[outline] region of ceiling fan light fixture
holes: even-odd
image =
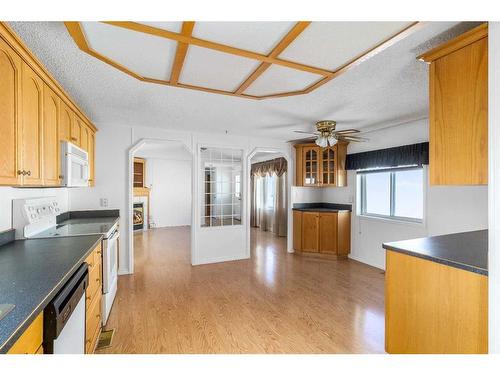
[[[333,135],[328,136],[327,141],[328,139],[328,143],[330,146],[334,146],[338,141],[336,137],[332,134]]]
[[[318,146],[323,148],[326,147],[327,147],[328,143],[327,138],[323,136],[318,136],[318,137],[315,142]]]

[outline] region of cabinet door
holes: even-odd
[[[60,99],[59,112],[59,141],[71,141],[71,136],[70,136],[73,119],[71,111],[64,101]]]
[[[80,139],[80,147],[84,149],[84,150],[88,152],[89,150],[89,133],[88,129],[86,125],[82,123],[81,125],[80,134],[81,138]]]
[[[319,252],[324,253],[337,254],[338,230],[338,213],[329,212],[327,213],[319,213]]]
[[[302,212],[302,251],[307,252],[319,252],[319,214],[316,212]]]
[[[59,175],[59,135],[58,131],[59,111],[59,97],[46,85],[44,85],[43,116],[43,184],[46,186],[57,186],[60,184]]]
[[[89,130],[88,146],[89,164],[89,186],[94,186],[95,182],[95,134],[93,131]]]
[[[350,253],[351,243],[351,212],[338,212],[337,233],[338,238],[337,241],[337,256],[346,256]]]
[[[19,147],[20,137],[19,131],[20,131],[19,117],[20,111],[20,88],[22,63],[20,58],[0,37],[0,140],[0,185],[17,185],[21,184],[20,166],[20,158],[21,156]]]
[[[321,179],[322,185],[331,186],[336,186],[336,172],[335,163],[336,159],[335,156],[335,147],[329,147],[321,149],[321,171],[322,177]]]
[[[320,158],[319,147],[303,147],[303,185],[306,186],[318,186],[320,183],[320,174],[319,170],[320,168],[320,164],[319,160]]]
[[[27,173],[23,177],[23,185],[42,185],[43,179],[42,172],[43,150],[43,82],[27,64],[23,63],[22,74],[21,106],[22,110],[21,115],[22,133],[22,169]]]
[[[76,114],[73,113],[73,120],[71,125],[70,138],[71,142],[80,147],[81,147],[81,133],[82,123],[81,121]]]
[[[430,71],[430,130],[429,134],[430,154],[430,184],[435,185],[472,185],[488,183],[488,131],[487,127],[488,109],[488,38],[484,38],[438,59],[431,64]]]
[[[302,249],[302,213],[301,211],[293,210],[293,246],[294,250],[301,251]]]

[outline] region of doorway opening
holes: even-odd
[[[185,257],[189,262],[191,258],[191,250],[190,245],[193,204],[192,199],[192,183],[193,157],[192,153],[183,142],[179,141],[144,139],[135,144],[129,151],[129,203],[128,207],[129,233],[129,268],[130,274],[134,272],[135,265],[148,261],[155,253],[149,251],[154,248],[156,252],[163,247],[162,243],[181,240],[185,250]],[[184,247],[185,243],[189,244],[189,248]]]
[[[272,247],[275,251],[288,251],[289,223],[290,186],[288,169],[289,165],[286,155],[279,151],[263,150],[257,150],[251,155],[249,168],[250,178],[250,241],[252,250],[258,252],[266,251]]]

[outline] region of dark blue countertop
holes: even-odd
[[[0,246],[0,304],[14,304],[15,308],[0,321],[0,353],[5,353],[30,324],[47,305],[95,247],[102,240],[102,235],[84,235],[86,236],[61,237],[42,239],[19,240]]]
[[[488,276],[488,230],[480,230],[476,231],[466,232],[401,241],[386,243],[382,245],[384,249],[398,252],[443,264],[449,266]]]

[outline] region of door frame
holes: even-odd
[[[265,152],[278,154],[283,157],[284,157],[287,163],[287,242],[287,252],[292,253],[294,252],[293,247],[293,238],[292,193],[294,162],[291,156],[290,151],[286,151],[282,149],[269,147],[256,147],[247,155],[247,164],[246,209],[246,213],[245,213],[247,224],[247,253],[249,257],[251,256],[250,241],[251,230],[250,226],[251,204],[251,180],[250,176],[251,170],[251,159],[259,152]]]
[[[135,154],[145,145],[149,143],[172,144],[182,145],[185,150],[188,151],[192,158],[191,169],[191,188],[193,192],[195,180],[194,179],[195,171],[194,166],[195,158],[192,150],[190,146],[181,140],[177,139],[165,139],[145,138],[141,138],[131,146],[128,150],[127,189],[127,204],[126,211],[128,246],[128,270],[127,274],[134,274],[134,260],[133,217],[133,202],[134,198],[133,191],[133,167]],[[194,201],[192,197],[191,206],[191,227],[190,256],[191,258],[193,253],[194,219]]]

